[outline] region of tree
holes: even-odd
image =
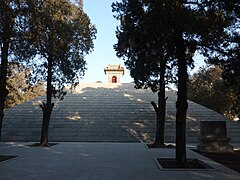
[[[239,44],[238,44],[236,49],[238,49],[236,52],[238,51],[238,57],[231,59],[227,59],[226,61],[222,61],[220,64],[223,66],[224,70],[222,77],[227,82],[227,86],[231,88],[236,94],[236,99],[234,102],[233,109],[231,110],[235,112],[234,113],[240,120],[240,108],[239,104],[240,100],[240,65]],[[216,64],[218,64],[217,62]]]
[[[27,31],[28,11],[28,7],[25,0],[18,1],[14,0],[5,0],[0,2],[0,49],[1,57],[0,80],[0,141],[1,139],[1,133],[3,118],[4,116],[5,100],[8,94],[8,91],[6,87],[7,73],[8,66],[8,62],[16,60],[16,53],[19,59],[26,59],[30,58],[33,53],[30,48],[23,49],[22,44],[23,43],[28,41],[24,38]]]
[[[189,99],[207,107],[223,115],[224,115],[230,119],[235,119],[238,115],[236,109],[238,109],[240,105],[237,105],[237,92],[230,86],[228,84],[222,77],[224,70],[219,66],[212,66],[208,68],[202,68],[196,73],[191,76],[188,83],[188,97]]]
[[[231,2],[229,2],[228,7],[227,5],[226,11],[232,18],[234,20],[232,24],[225,30],[226,36],[226,38],[222,40],[222,45],[219,49],[219,51],[217,55],[213,56],[209,62],[210,64],[219,65],[223,68],[222,78],[226,81],[228,87],[230,88],[236,93],[237,99],[234,104],[234,111],[236,115],[240,120],[240,109],[239,105],[240,97],[240,50],[239,52],[240,46],[240,30],[239,32],[240,26],[240,3],[235,3],[235,1]]]
[[[67,0],[40,0],[38,1],[30,2],[29,6],[33,7],[31,12],[32,16],[29,23],[29,28],[31,32],[29,36],[32,46],[36,49],[39,59],[36,64],[36,59],[29,64],[33,70],[33,74],[40,74],[38,80],[47,80],[47,90],[46,103],[43,102],[41,106],[43,113],[43,120],[40,144],[43,146],[48,146],[48,129],[51,115],[54,104],[52,101],[52,97],[55,89],[63,89],[64,85],[71,84],[75,84],[79,82],[79,78],[84,74],[86,63],[84,59],[85,55],[92,51],[93,47],[93,40],[95,37],[96,31],[95,27],[91,24],[87,14],[84,13],[81,4],[79,7]]]
[[[159,94],[165,95],[165,69],[170,66],[170,71],[177,62],[185,62],[185,64],[180,64],[179,72],[179,86],[180,92],[185,91],[184,80],[186,81],[187,75],[187,64],[192,62],[190,57],[188,63],[186,60],[190,53],[185,54],[185,47],[183,43],[183,39],[180,32],[176,31],[174,23],[175,19],[171,20],[172,13],[170,9],[174,3],[167,1],[145,1],[145,4],[141,1],[123,1],[123,3],[116,3],[114,11],[118,11],[119,15],[117,18],[119,19],[123,17],[124,21],[121,25],[117,32],[117,36],[119,40],[118,45],[116,49],[119,57],[124,56],[129,60],[126,62],[127,66],[131,71],[131,75],[140,82],[136,82],[142,86],[147,82],[147,87],[151,87],[156,89],[159,85],[161,85]],[[178,120],[182,114],[178,112],[185,113],[185,120],[186,118],[186,113],[183,109],[177,112],[177,126],[181,128],[177,128],[177,146],[182,141],[181,148],[185,143],[184,131],[180,132],[183,134],[179,134],[179,129],[183,130],[186,128]],[[165,116],[165,96],[161,96],[159,99],[159,107],[153,104],[156,112],[161,115],[156,117]],[[164,132],[164,119],[161,119],[161,126],[157,125],[159,127],[159,131]],[[184,93],[178,93],[178,102],[182,99],[184,99]],[[138,9],[136,10],[136,3],[142,8],[142,12]],[[167,77],[173,77],[173,74],[168,73]],[[186,152],[180,152],[182,156]],[[141,75],[146,78],[140,79]],[[183,100],[182,102],[176,104],[184,104]],[[136,72],[136,68],[140,69]],[[164,111],[159,112],[160,109]],[[160,75],[160,82],[159,79],[159,73]],[[181,141],[178,140],[182,137]],[[176,61],[176,59],[180,60]],[[143,17],[145,18],[138,18]]]
[[[31,71],[27,69],[26,69],[21,65],[14,63],[9,63],[8,68],[7,80],[7,84],[8,96],[6,97],[5,108],[9,108],[35,98],[39,96],[41,96],[45,94],[45,86],[43,83],[39,82],[38,83],[33,85],[29,83],[28,79],[31,78]]]
[[[239,20],[235,13],[231,13],[232,11],[235,12],[237,7],[239,10],[239,3],[235,1],[228,2],[230,1],[220,0],[222,1],[177,1],[177,7],[179,7],[180,13],[177,20],[178,24],[177,30],[181,32],[176,38],[176,52],[178,56],[178,73],[178,90],[177,111],[177,115],[176,120],[178,124],[178,118],[181,125],[177,129],[176,136],[179,141],[180,146],[176,148],[176,155],[177,165],[184,166],[186,162],[186,157],[184,157],[186,153],[184,145],[185,140],[182,135],[183,130],[185,131],[187,105],[186,98],[187,91],[186,84],[187,75],[186,74],[187,70],[186,65],[187,58],[184,54],[186,55],[187,49],[183,50],[182,48],[186,48],[188,44],[189,47],[195,51],[196,50],[205,56],[207,62],[208,62],[217,57],[223,55],[227,58],[231,57],[231,52],[235,46],[228,45],[226,49],[226,43],[231,36],[228,30]],[[176,140],[176,146],[178,143]]]
[[[162,5],[156,6],[152,3],[147,4],[141,1],[124,1],[121,3],[113,3],[112,8],[117,14],[115,18],[121,21],[121,24],[117,30],[118,43],[114,45],[118,57],[123,57],[126,66],[130,71],[131,75],[134,79],[136,89],[137,88],[150,88],[154,92],[158,92],[158,105],[152,101],[151,103],[154,108],[157,118],[155,142],[150,146],[155,147],[164,147],[164,134],[165,114],[166,102],[167,98],[165,96],[165,85],[174,78],[171,73],[171,66],[175,63],[171,60],[171,56],[168,51],[168,46],[171,46],[171,40],[170,36],[171,34],[167,32],[167,24],[161,18],[156,18],[156,13],[164,8]]]
[[[131,46],[135,48],[136,44],[131,44],[131,37],[121,38],[119,34],[124,33],[128,34],[133,33],[138,33],[134,27],[145,23],[140,17],[144,16],[141,14],[148,14],[153,9],[157,7],[163,7],[150,16],[149,15],[149,20],[155,27],[159,31],[160,37],[169,37],[157,42],[159,47],[162,47],[163,52],[167,52],[168,57],[163,53],[164,57],[170,58],[174,65],[177,65],[178,90],[176,106],[177,110],[176,117],[176,162],[179,166],[184,167],[186,163],[186,116],[188,107],[187,98],[187,82],[188,76],[187,69],[187,65],[193,62],[192,58],[195,52],[198,51],[205,55],[207,59],[213,58],[213,55],[218,54],[221,46],[226,38],[226,28],[231,26],[236,18],[229,13],[233,9],[237,3],[236,1],[230,2],[222,0],[223,1],[198,1],[166,0],[148,0],[144,1],[138,0],[123,0],[122,3],[115,3],[119,8],[113,10],[118,12],[118,19],[123,18],[124,20],[117,32],[117,36],[120,42],[123,42],[119,48],[123,53],[118,55],[124,56],[123,55],[130,59],[140,55],[138,53],[131,49]],[[142,7],[143,11],[138,11],[138,17],[135,13],[131,8],[130,4]],[[144,43],[147,48],[148,44],[156,40],[146,41],[146,43],[140,34],[137,34],[140,40],[138,42],[139,44]],[[126,24],[129,28],[123,28],[122,25],[128,16],[132,19],[134,23]],[[150,29],[138,29],[149,35],[157,32]],[[135,62],[133,61],[132,66],[134,67],[139,61]],[[155,54],[155,52],[150,52],[150,54]]]

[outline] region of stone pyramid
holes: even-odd
[[[156,116],[150,102],[153,101],[157,102],[157,94],[145,89],[138,90],[134,88],[134,84],[129,83],[123,84],[94,83],[90,84],[81,84],[72,92],[69,91],[62,101],[55,100],[55,106],[52,115],[49,128],[49,141],[54,141],[59,142],[63,141],[72,142],[77,142],[81,141],[86,142],[152,142],[155,136]],[[9,141],[38,142],[40,138],[42,119],[42,112],[39,106],[39,102],[43,101],[46,97],[41,97],[6,110],[3,124],[2,141]],[[227,122],[227,128],[228,136],[231,137],[231,143],[236,143],[240,144],[240,125],[227,119],[223,116],[207,108],[193,102],[189,101],[189,106],[187,120],[187,143],[195,144],[198,143],[199,131],[199,122],[202,120],[222,120]],[[171,91],[167,91],[165,96],[168,96],[166,112],[165,137],[165,142],[170,143],[175,143],[175,117],[176,111],[175,107],[176,97],[176,92]]]

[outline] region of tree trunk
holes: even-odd
[[[11,32],[11,27],[10,12],[9,1],[6,1],[5,8],[4,17],[2,17],[4,25],[3,28],[3,32],[1,48],[1,60],[0,79],[0,142],[1,140],[1,136],[2,126],[4,115],[4,110],[5,100],[8,94],[8,90],[6,88],[7,73],[8,63],[8,54],[10,42]]]
[[[176,115],[176,163],[177,163],[179,167],[184,167],[186,162],[186,118],[188,106],[187,99],[187,80],[188,76],[187,71],[187,64],[185,54],[185,47],[184,40],[182,36],[182,33],[179,33],[176,37],[176,50],[178,61],[178,89],[176,107],[177,110]]]
[[[155,147],[165,147],[164,142],[164,134],[165,120],[166,106],[165,89],[165,76],[166,62],[165,60],[161,60],[160,69],[160,90],[158,93],[158,108],[157,106],[154,102],[150,102],[153,106],[156,113],[156,117],[157,121],[156,126],[156,133],[155,140],[152,146]]]
[[[0,142],[1,140],[1,136],[2,124],[4,116],[4,110],[5,100],[8,94],[8,89],[7,91],[6,86],[7,70],[8,58],[9,40],[3,40],[3,45],[1,49],[2,54],[1,55],[1,64],[0,81]]]
[[[159,108],[159,132],[159,141],[160,145],[164,146],[164,136],[165,120],[166,106],[165,89],[165,78],[166,62],[163,58],[161,61],[160,68],[160,92],[158,98],[159,96],[159,102],[158,100]]]
[[[48,146],[48,131],[50,120],[52,109],[54,105],[53,103],[51,104],[49,105],[51,106],[46,105],[46,104],[42,106],[43,116],[43,121],[42,125],[41,138],[40,142],[41,146]]]
[[[47,100],[46,105],[44,102],[42,106],[41,106],[43,113],[43,120],[42,125],[41,138],[40,142],[41,146],[48,146],[48,132],[50,120],[51,115],[53,107],[54,107],[54,103],[52,103],[52,82],[51,84],[52,78],[52,63],[53,59],[51,55],[50,57],[49,55],[48,60],[47,85]]]

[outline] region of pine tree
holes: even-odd
[[[84,75],[85,67],[86,63],[84,59],[85,55],[92,51],[93,47],[93,39],[95,38],[96,30],[94,26],[90,22],[90,20],[86,13],[84,13],[82,7],[79,7],[67,0],[39,0],[31,4],[33,7],[32,17],[29,23],[29,28],[32,33],[29,37],[32,45],[37,51],[40,58],[37,64],[33,62],[29,65],[37,65],[30,68],[37,70],[33,73],[39,73],[40,75],[38,80],[46,80],[47,84],[47,91],[46,102],[41,105],[43,113],[43,120],[40,144],[43,146],[48,146],[48,129],[51,115],[54,104],[52,101],[53,92],[57,89],[61,91],[65,85],[78,83],[81,76]]]

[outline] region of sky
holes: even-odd
[[[87,64],[87,69],[83,78],[80,82],[87,82],[92,83],[98,81],[107,82],[107,77],[104,73],[104,68],[109,64],[120,64],[124,67],[124,61],[116,56],[116,53],[112,46],[117,43],[117,39],[115,34],[116,28],[119,23],[113,16],[111,4],[116,1],[110,0],[84,0],[83,5],[84,10],[87,14],[91,20],[91,23],[95,25],[97,30],[97,37],[94,41],[94,51],[85,57]],[[122,79],[122,82],[126,83],[134,81],[129,75],[129,71],[125,69],[125,73]]]
[[[94,41],[94,51],[85,57],[87,64],[87,69],[83,78],[79,82],[89,83],[93,83],[97,81],[107,82],[107,77],[104,73],[104,68],[109,64],[120,64],[124,67],[124,61],[116,56],[116,52],[113,48],[113,45],[117,43],[117,39],[115,34],[116,28],[119,24],[119,23],[113,16],[111,4],[117,0],[83,0],[83,6],[84,10],[90,18],[92,24],[96,25],[97,33],[97,37]],[[190,73],[196,72],[198,68],[204,64],[201,56],[197,55],[195,59],[195,64],[196,68],[192,71]],[[125,73],[122,79],[122,83],[128,83],[133,81],[128,70],[125,67]]]

